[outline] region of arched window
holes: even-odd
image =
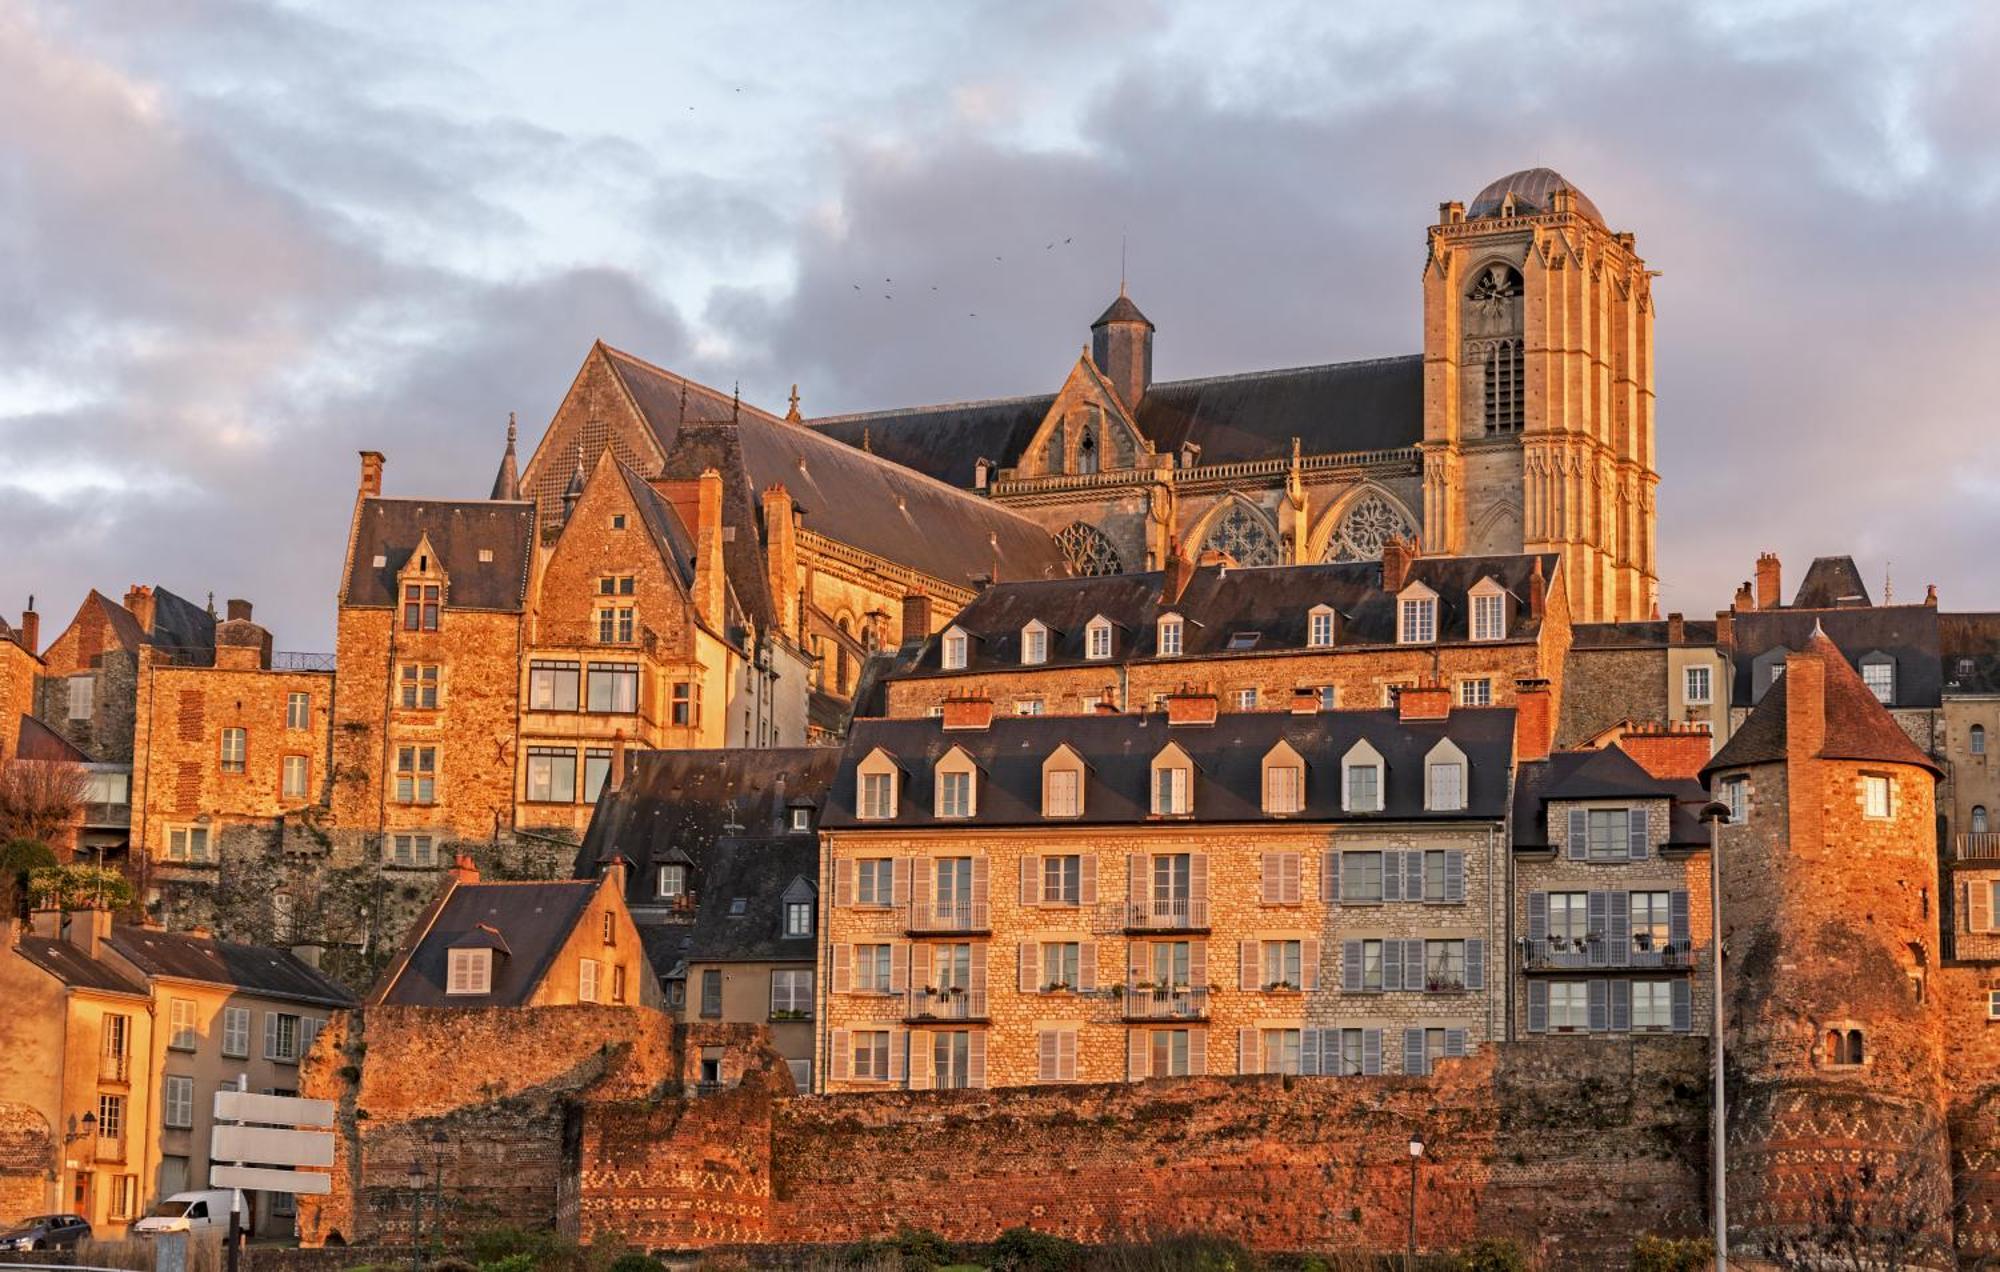
[[[1122,574],[1122,565],[1117,553],[1105,535],[1095,527],[1082,522],[1074,522],[1057,533],[1056,538],[1076,574],[1090,576]]]
[[[1349,508],[1328,540],[1322,559],[1328,562],[1371,561],[1380,560],[1383,546],[1391,536],[1412,536],[1415,530],[1398,511],[1379,495],[1371,493],[1359,499]]]
[[[835,693],[846,694],[851,686],[852,662],[845,643],[837,643],[836,652],[836,662]],[[837,619],[836,624],[841,634],[852,636],[852,620],[844,615]]]
[[[1099,469],[1099,459],[1096,440],[1096,430],[1086,425],[1079,440],[1077,471],[1082,474],[1096,473]]]
[[[1864,1063],[1864,1051],[1863,1032],[1858,1029],[1848,1030],[1846,1052],[1844,1062],[1851,1065],[1859,1065]]]
[[[1277,545],[1262,521],[1250,509],[1237,502],[1211,525],[1204,539],[1204,547],[1224,552],[1240,566],[1265,566],[1278,564]]]
[[[1971,829],[1973,833],[1986,833],[1989,828],[1989,823],[1987,810],[1984,805],[1973,807],[1971,815]]]
[[[1975,755],[1984,755],[1986,750],[1986,732],[1983,726],[1975,724],[1970,728],[1970,752]]]

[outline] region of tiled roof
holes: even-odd
[[[1303,715],[1281,712],[1223,713],[1212,726],[1169,726],[1164,713],[994,718],[987,730],[945,730],[938,719],[856,720],[821,825],[838,829],[1050,825],[1041,813],[1042,764],[1060,745],[1068,745],[1088,764],[1083,814],[1064,824],[1139,825],[1157,821],[1150,814],[1150,761],[1170,743],[1177,744],[1194,763],[1191,822],[1207,823],[1498,819],[1506,811],[1514,724],[1511,708],[1454,709],[1446,720],[1401,721],[1394,711],[1337,711]],[[1306,761],[1306,810],[1295,818],[1275,819],[1262,812],[1262,758],[1282,739]],[[975,816],[966,820],[934,817],[933,764],[954,747],[964,748],[980,770]],[[1424,760],[1444,738],[1449,738],[1468,758],[1468,809],[1434,813],[1424,808]],[[1382,813],[1347,813],[1340,810],[1341,761],[1364,738],[1386,760]],[[894,758],[903,774],[896,818],[860,820],[855,809],[857,765],[879,748]]]
[[[1748,707],[1756,700],[1755,670],[1758,657],[1777,649],[1804,650],[1816,628],[1824,633],[1855,668],[1866,655],[1877,651],[1890,655],[1895,661],[1894,705],[1898,707],[1936,707],[1940,701],[1939,626],[1936,608],[1919,604],[1814,610],[1782,609],[1738,611],[1732,615],[1734,669],[1731,701],[1733,706]]]
[[[534,505],[528,502],[419,500],[375,497],[364,500],[358,512],[351,559],[347,563],[344,604],[351,606],[393,607],[396,603],[397,575],[427,535],[449,579],[447,607],[518,613],[524,601],[534,543]],[[481,552],[491,553],[491,561],[481,560]]]
[[[434,907],[434,916],[419,921],[422,937],[371,1001],[413,1006],[519,1006],[530,999],[596,893],[596,879],[549,882],[455,884]],[[447,995],[445,991],[449,949],[471,943],[495,949],[488,928],[499,937],[508,953],[493,958],[491,992],[484,995]]]
[[[1911,740],[1872,693],[1826,633],[1814,631],[1799,652],[1820,661],[1824,667],[1825,736],[1817,754],[1820,758],[1884,762],[1917,766],[1941,776],[1941,770]],[[1783,761],[1787,754],[1789,686],[1780,678],[1702,771],[1703,777],[1726,768]]]
[[[233,943],[187,933],[127,927],[114,929],[109,942],[116,951],[147,975],[184,979],[231,987],[253,994],[340,1007],[355,1005],[353,995],[285,950]]]
[[[145,984],[103,960],[91,958],[80,948],[65,939],[25,935],[20,938],[18,949],[21,955],[71,988],[147,996],[148,990]],[[73,921],[87,921],[87,916],[76,916]]]

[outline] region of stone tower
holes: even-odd
[[[1650,276],[1629,232],[1611,232],[1590,200],[1550,168],[1534,168],[1493,181],[1468,206],[1446,202],[1431,230],[1425,272],[1423,544],[1430,553],[1560,552],[1576,622],[1650,619],[1656,605],[1653,343]]]
[[[1735,810],[1722,835],[1729,1099],[1729,1216],[1747,1255],[1760,1247],[1791,1267],[1810,1263],[1813,1246],[1857,1241],[1888,1265],[1892,1246],[1907,1266],[1950,1266],[1950,1182],[1943,1082],[1943,1017],[1930,981],[1937,967],[1935,789],[1939,772],[1904,734],[1829,639],[1816,629],[1803,651],[1787,656],[1782,677],[1702,772],[1713,793]]]

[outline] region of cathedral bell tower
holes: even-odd
[[[1578,622],[1650,619],[1656,609],[1654,410],[1650,276],[1629,232],[1611,232],[1590,200],[1552,169],[1536,168],[1505,176],[1482,190],[1470,206],[1446,202],[1430,232],[1425,270],[1424,475],[1424,549],[1443,554],[1554,552],[1561,553],[1572,615]]]

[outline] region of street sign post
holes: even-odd
[[[218,1090],[214,1098],[214,1120],[210,1156],[210,1187],[235,1189],[228,1235],[228,1272],[238,1272],[238,1213],[244,1210],[243,1190],[325,1196],[331,1192],[331,1174],[325,1172],[334,1162],[333,1105],[331,1101],[253,1094],[244,1089],[246,1079],[238,1078],[239,1088]]]

